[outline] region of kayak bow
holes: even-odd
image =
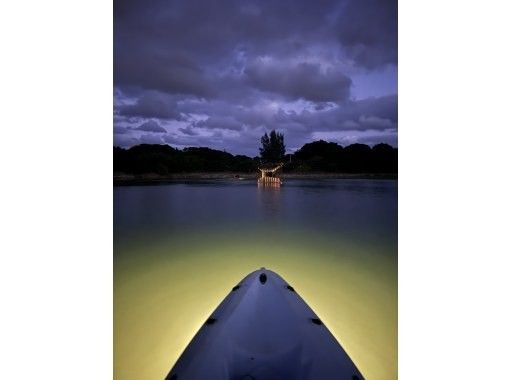
[[[249,274],[232,290],[205,322],[177,361],[165,380],[293,380],[361,380],[363,377],[345,351],[314,312],[285,280],[273,271],[262,268]]]

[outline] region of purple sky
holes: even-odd
[[[383,141],[397,147],[397,2],[393,0],[242,1],[238,0],[216,2],[203,0],[116,0],[114,4],[114,145],[126,147],[142,143],[169,144],[178,148],[189,146],[206,146],[238,154],[257,155],[260,136],[273,128],[284,133],[288,152],[292,151],[313,140],[324,139],[345,145],[356,142],[372,145]]]

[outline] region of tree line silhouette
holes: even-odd
[[[266,160],[259,157],[252,158],[244,155],[233,155],[227,152],[203,147],[191,147],[180,150],[167,145],[160,145],[142,144],[126,149],[114,146],[113,153],[113,168],[115,173],[136,174],[147,174],[152,173],[162,175],[198,172],[237,172],[248,173],[257,171],[258,166],[264,162],[273,161],[280,161],[285,163],[282,171],[290,173],[309,173],[318,172],[341,173],[379,173],[396,174],[398,167],[398,149],[386,144],[378,144],[372,147],[364,144],[353,144],[344,147],[334,142],[318,141],[307,143],[293,154],[284,155],[285,147],[277,153],[268,144],[270,154],[264,155],[264,141],[268,142],[263,136],[262,140],[261,156],[265,156]],[[274,142],[283,145],[283,135],[274,135]]]

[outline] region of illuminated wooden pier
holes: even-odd
[[[269,167],[258,168],[261,173],[261,176],[258,180],[258,186],[278,187],[282,184],[282,180],[278,176],[278,170],[284,165],[280,163],[280,164],[273,165]]]

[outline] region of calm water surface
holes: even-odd
[[[149,186],[114,187],[114,370],[116,379],[163,379],[200,326],[237,282],[250,272],[263,266],[277,272],[287,280],[314,310],[346,350],[367,379],[397,379],[397,182],[392,180],[289,180],[280,188],[258,188],[254,181],[208,181]]]

